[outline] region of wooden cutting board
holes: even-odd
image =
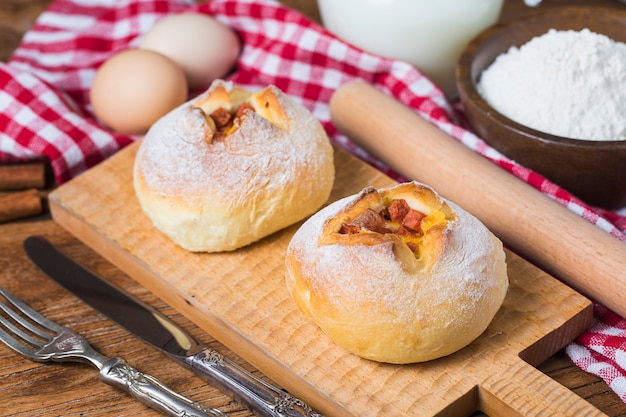
[[[192,254],[178,247],[153,227],[138,205],[132,185],[132,167],[138,144],[133,144],[99,165],[55,190],[49,197],[52,216],[59,224],[278,383],[328,416],[468,416],[477,409],[491,416],[602,416],[599,410],[533,367],[566,345],[592,323],[592,305],[587,299],[513,253],[507,251],[510,288],[504,304],[487,330],[473,343],[453,355],[426,363],[409,365],[388,365],[360,359],[337,346],[297,310],[285,287],[284,253],[297,224],[238,251],[218,254]],[[331,201],[357,192],[367,185],[379,187],[393,184],[393,180],[344,151],[335,149],[337,174]]]

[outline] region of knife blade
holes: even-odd
[[[31,236],[24,240],[24,249],[27,255],[39,269],[67,290],[125,329],[158,349],[176,362],[193,371],[205,381],[238,401],[260,417],[323,417],[303,401],[286,392],[258,378],[224,356],[200,342],[177,324],[153,308],[122,289],[107,281],[78,263],[60,250],[42,236]]]

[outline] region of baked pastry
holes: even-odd
[[[307,220],[292,237],[286,253],[287,287],[299,309],[316,323],[334,342],[360,357],[382,362],[401,364],[426,361],[448,355],[469,344],[487,328],[503,302],[508,286],[508,280],[503,245],[480,221],[453,203],[442,199],[432,188],[417,182],[408,182],[383,189],[365,188],[359,194],[344,198],[324,208]]]
[[[233,250],[247,245],[301,220],[319,209],[329,197],[334,180],[333,149],[323,128],[308,110],[272,85],[254,93],[218,79],[200,96],[183,104],[157,121],[149,130],[139,146],[134,165],[134,187],[142,209],[158,229],[183,248],[196,252],[217,252]]]

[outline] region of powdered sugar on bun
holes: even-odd
[[[415,181],[384,189],[365,188],[360,194],[342,199],[321,210],[304,223],[291,240],[286,253],[287,286],[300,310],[314,321],[339,345],[364,358],[391,363],[409,363],[430,360],[450,354],[469,344],[485,330],[502,304],[508,287],[505,259],[502,243],[477,219],[453,203],[442,199],[430,188]],[[394,200],[405,200],[410,208],[423,214],[422,229],[414,236],[399,236],[397,222],[386,220],[390,233],[374,232],[365,227],[358,231],[352,229],[353,224],[362,224],[362,213],[368,209],[386,214],[388,204]]]
[[[134,165],[134,186],[142,208],[157,228],[186,250],[213,252],[233,250],[251,243],[304,218],[319,209],[328,199],[334,180],[333,149],[322,126],[306,109],[272,86],[254,93],[235,87],[232,83],[216,80],[203,95],[180,106],[156,122],[142,140]],[[219,118],[209,116],[220,108],[232,115],[241,108],[241,114],[223,131],[219,132]]]

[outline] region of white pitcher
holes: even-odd
[[[413,64],[443,90],[449,98],[456,98],[457,94],[455,76],[456,65],[462,51],[469,41],[480,32],[497,21],[504,0],[317,0],[322,21],[326,28],[349,43],[375,54],[402,60]]]

